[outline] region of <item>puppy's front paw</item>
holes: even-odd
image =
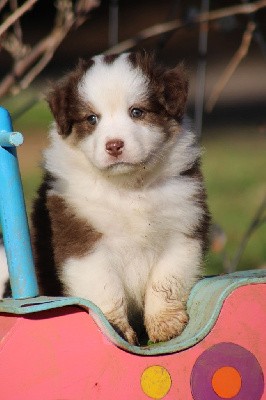
[[[122,337],[128,342],[133,345],[139,345],[137,336],[135,332],[129,324],[127,320],[124,318],[115,318],[109,314],[110,315],[106,315],[109,321],[118,334]]]
[[[124,337],[126,341],[127,341],[132,345],[139,345],[138,339],[136,334],[132,328],[130,326],[123,334]]]
[[[188,321],[188,315],[182,303],[180,303],[181,305],[175,308],[161,310],[159,313],[152,315],[146,315],[145,320],[145,324],[146,328],[149,338],[152,342],[157,342],[166,341],[171,339],[181,334],[186,325]]]
[[[130,325],[127,324],[117,325],[112,324],[117,333],[126,340],[129,344],[133,345],[137,345],[139,344],[137,336],[133,329],[132,329]]]

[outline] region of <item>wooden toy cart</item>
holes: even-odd
[[[221,399],[248,400],[266,399],[264,377],[266,370],[266,271],[255,270],[205,278],[196,284],[188,300],[189,324],[180,336],[167,342],[145,347],[132,346],[123,340],[113,329],[102,313],[92,302],[79,298],[56,298],[39,296],[32,256],[26,215],[15,147],[23,141],[22,135],[13,131],[10,117],[6,109],[0,108],[0,218],[7,257],[13,297],[0,302],[0,399],[11,400],[143,400],[154,399],[177,400],[217,400]]]

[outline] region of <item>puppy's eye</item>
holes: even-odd
[[[98,123],[98,117],[94,114],[92,114],[87,117],[87,121],[92,125],[94,125]]]
[[[130,114],[132,118],[139,118],[143,115],[144,111],[138,108],[133,108],[130,110]]]

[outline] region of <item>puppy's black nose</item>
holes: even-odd
[[[124,143],[122,140],[118,139],[112,139],[114,140],[109,140],[106,144],[106,149],[107,153],[114,157],[118,157],[118,155],[121,155],[123,151]]]

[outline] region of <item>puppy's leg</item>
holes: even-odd
[[[137,345],[138,343],[138,339],[136,334],[132,328],[129,324],[127,317],[125,318],[127,310],[127,309],[124,303],[124,299],[121,299],[120,303],[117,303],[114,308],[110,311],[108,312],[103,312],[110,323],[119,334],[132,345]]]
[[[168,340],[180,334],[188,321],[188,316],[186,312],[186,303],[190,290],[200,274],[200,266],[202,258],[201,244],[198,240],[188,238],[183,236],[176,241],[173,241],[171,245],[167,248],[155,267],[153,268],[150,281],[148,282],[145,299],[145,324],[149,337],[153,342],[164,341]]]
[[[103,250],[98,250],[82,258],[74,259],[72,258],[67,260],[62,268],[61,277],[66,288],[67,295],[81,297],[90,300],[99,307],[113,326],[130,344],[137,344],[137,337],[134,331],[128,322],[127,311],[127,303],[123,285],[115,269],[112,265],[112,260],[107,256]]]

